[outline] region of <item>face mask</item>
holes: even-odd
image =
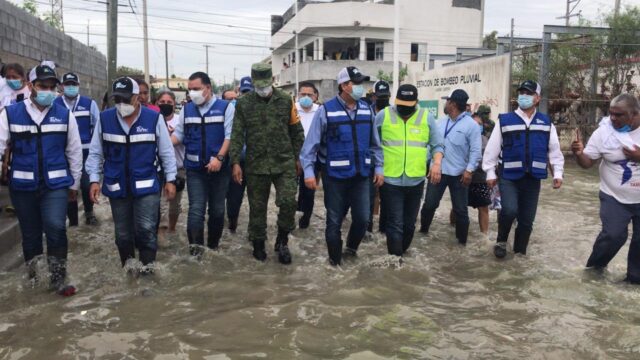
[[[534,97],[531,95],[520,94],[518,97],[518,104],[521,109],[526,110],[531,108],[534,104]]]
[[[6,80],[9,87],[13,90],[19,90],[22,86],[22,80],[18,79],[11,79]]]
[[[36,96],[35,101],[40,105],[45,107],[50,106],[53,102],[57,94],[53,91],[45,90],[38,90]]]
[[[197,105],[201,105],[205,102],[205,98],[203,94],[204,92],[204,90],[194,91],[196,90],[191,90],[190,92],[189,90],[189,95],[192,101]]]
[[[256,87],[255,89],[255,93],[256,91],[257,95],[263,98],[267,98],[267,97],[271,96],[272,92],[272,86],[269,86],[267,87],[260,88]]]
[[[381,110],[382,109],[387,108],[385,107],[389,106],[389,99],[387,98],[378,98],[376,101],[376,108]]]
[[[313,100],[309,97],[307,96],[303,96],[305,97],[300,98],[299,102],[302,107],[305,108],[310,108],[313,104]]]
[[[613,128],[618,132],[623,133],[627,133],[631,131],[632,129],[630,125],[626,124],[625,125],[619,128]]]
[[[398,113],[401,117],[407,117],[411,115],[415,112],[416,109],[415,106],[408,106],[396,105],[396,109]]]
[[[238,100],[235,99],[231,100],[231,104],[235,107],[237,101]]]
[[[363,85],[359,84],[361,85],[353,85],[352,88],[351,96],[354,100],[358,101],[364,94],[364,89]]]
[[[64,86],[64,95],[70,98],[74,98],[78,95],[79,91],[79,86]]]
[[[174,113],[174,106],[171,104],[159,104],[160,111],[163,116],[166,117]]]
[[[123,118],[129,116],[135,111],[135,107],[130,104],[120,103],[115,105],[118,112]]]

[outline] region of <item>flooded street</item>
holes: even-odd
[[[23,267],[0,274],[0,359],[292,359],[379,359],[386,358],[409,359],[640,359],[640,288],[624,284],[628,246],[624,247],[603,275],[583,269],[599,229],[597,172],[581,170],[570,164],[562,190],[552,191],[550,181],[545,181],[528,256],[496,261],[491,251],[497,228],[495,212],[491,214],[490,241],[479,232],[476,211],[470,208],[471,232],[466,249],[456,244],[453,229],[448,224],[450,202],[447,195],[436,215],[430,236],[417,235],[404,263],[386,255],[385,237],[377,233],[363,243],[357,259],[337,269],[328,266],[324,236],[324,210],[319,191],[310,229],[294,231],[291,243],[294,265],[281,266],[272,250],[266,263],[257,263],[251,256],[251,247],[246,238],[248,206],[245,198],[238,234],[225,234],[218,252],[208,252],[201,263],[187,257],[186,214],[181,215],[178,237],[170,238],[170,247],[159,250],[159,269],[154,277],[133,279],[120,268],[107,203],[98,206],[98,215],[102,221],[97,231],[86,227],[70,230],[70,278],[80,291],[73,298],[61,298],[46,291],[46,282],[36,288],[29,287]],[[275,236],[276,211],[269,215],[270,250]]]

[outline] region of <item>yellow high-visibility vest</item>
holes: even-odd
[[[420,108],[405,122],[391,106],[384,109],[385,114],[381,129],[381,137],[384,159],[384,175],[387,177],[400,177],[404,173],[410,177],[422,177],[427,175],[427,164],[429,136],[430,131],[428,121],[428,110]]]

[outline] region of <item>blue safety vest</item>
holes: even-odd
[[[91,142],[93,128],[91,121],[91,106],[93,101],[91,98],[83,96],[78,96],[78,98],[73,109],[70,109],[73,113],[77,123],[81,141],[83,149],[88,149]],[[63,98],[65,96],[59,96],[53,101],[66,108],[66,104]]]
[[[364,101],[357,101],[357,109],[353,120],[349,115],[342,103],[335,97],[324,104],[327,117],[326,141],[327,152],[325,164],[328,176],[339,179],[346,179],[358,176],[369,176],[371,167],[371,156],[370,149],[373,127],[372,111]]]
[[[39,126],[34,122],[28,113],[24,101],[5,108],[7,113],[12,146],[12,156],[10,178],[10,186],[12,190],[27,191],[36,191],[42,181],[50,189],[54,190],[68,188],[74,183],[65,153],[66,149],[69,120],[69,111],[66,107],[53,104]]]
[[[202,170],[209,162],[211,158],[217,156],[222,146],[225,139],[225,130],[224,126],[225,114],[229,102],[221,99],[216,99],[211,107],[205,114],[201,114],[197,106],[192,102],[186,103],[184,113],[184,136],[183,143],[185,146],[185,158],[184,165],[186,169],[193,170]]]
[[[158,151],[156,135],[156,130],[159,114],[154,111],[141,106],[139,118],[132,124],[129,134],[124,131],[117,117],[115,108],[111,108],[102,112],[100,116],[104,159],[104,177],[102,191],[105,196],[115,198],[125,198],[130,194],[135,197],[156,193],[160,191],[160,185],[155,164]]]
[[[549,141],[551,129],[551,122],[547,115],[537,112],[528,128],[523,119],[514,112],[510,113],[498,115],[499,117],[503,141],[502,146],[502,176],[508,180],[516,180],[521,178],[528,174],[538,179],[544,179],[548,176],[547,172]]]

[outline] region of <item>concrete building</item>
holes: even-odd
[[[392,71],[394,26],[394,0],[336,0],[332,1],[298,0],[298,15],[293,5],[282,15],[272,15],[272,64],[276,85],[293,92],[295,81],[295,33],[297,32],[301,63],[299,65],[299,81],[312,81],[319,89],[323,100],[335,95],[337,87],[335,79],[340,68],[351,65],[356,66],[376,80],[380,71],[390,75]],[[484,13],[484,0],[402,0],[400,12],[400,63],[410,73],[424,71],[450,61],[458,52],[458,48],[478,48],[482,46]]]

